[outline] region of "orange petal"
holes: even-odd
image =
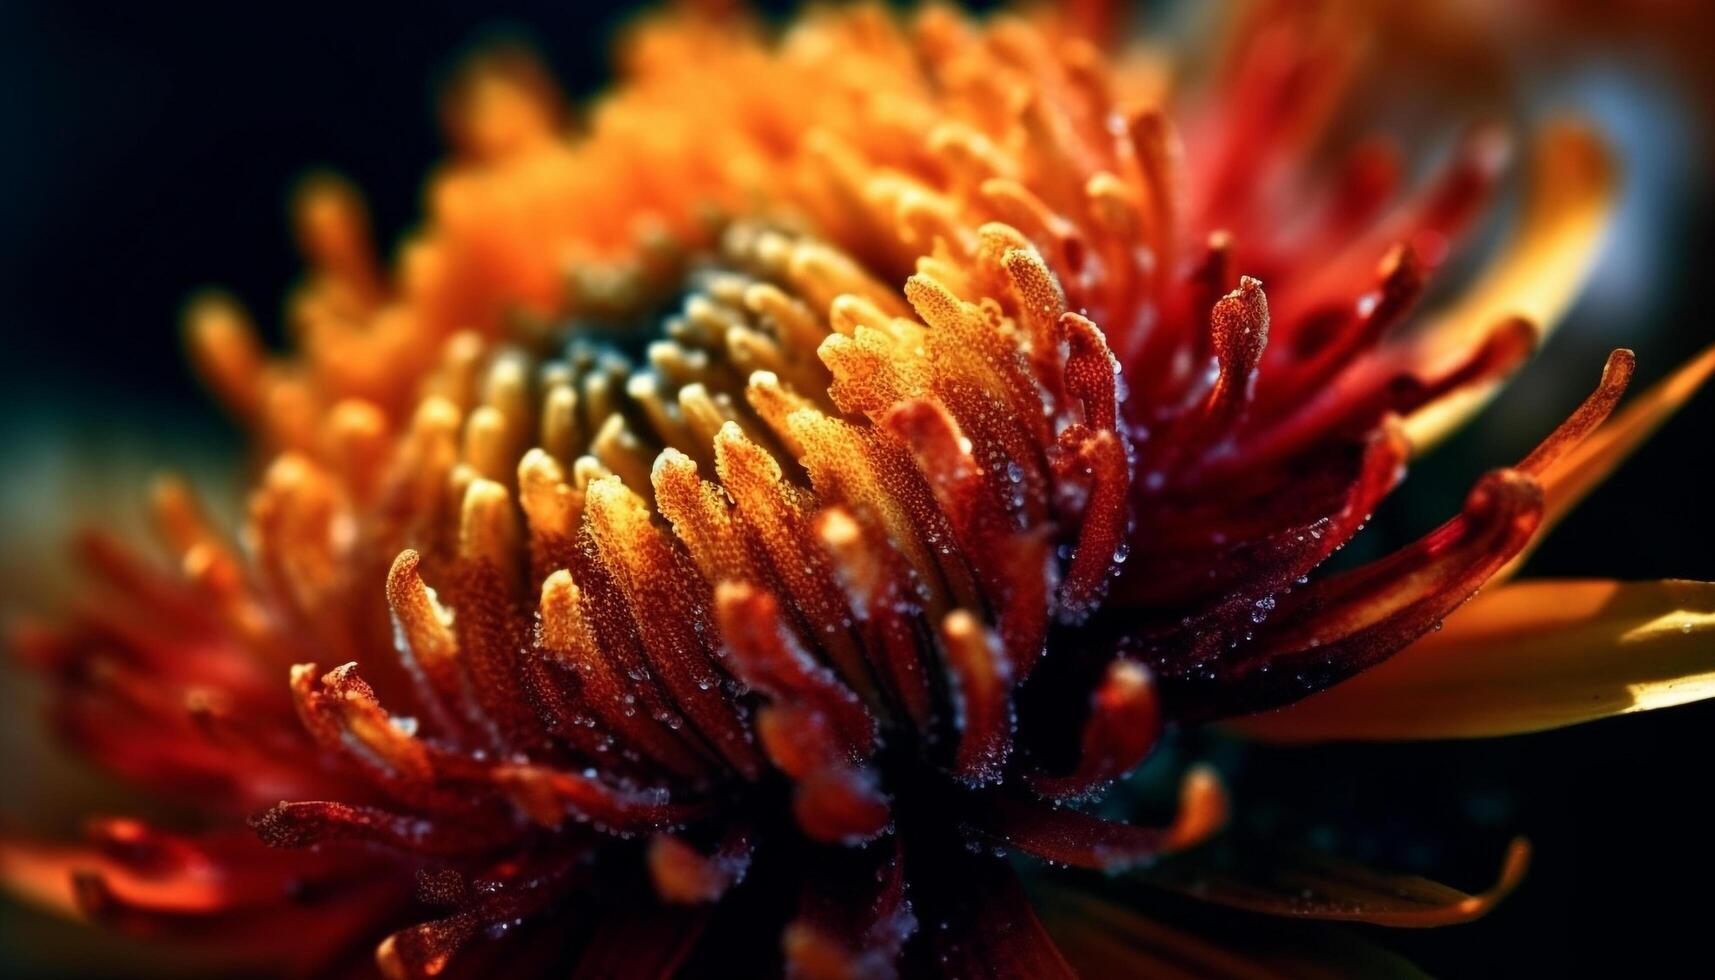
[[[1359,922],[1403,928],[1423,928],[1466,923],[1486,915],[1520,883],[1529,862],[1529,844],[1517,838],[1509,847],[1496,883],[1487,890],[1472,895],[1422,877],[1380,873],[1327,855],[1275,856],[1249,875],[1212,867],[1167,866],[1149,876],[1153,881],[1206,902],[1280,917]]]
[[[1064,777],[1037,771],[1026,775],[1026,781],[1035,792],[1049,797],[1067,797],[1081,795],[1125,774],[1141,762],[1157,742],[1161,732],[1162,720],[1157,692],[1147,667],[1122,657],[1109,664],[1099,685],[1091,693],[1091,711],[1085,722],[1076,767]]]
[[[694,904],[718,900],[727,890],[743,879],[749,867],[753,850],[750,834],[740,826],[729,830],[711,854],[706,854],[681,838],[667,834],[659,834],[651,839],[647,849],[647,865],[657,893],[664,901],[686,904]]]
[[[1231,727],[1248,736],[1278,741],[1487,737],[1549,729],[1618,714],[1672,706],[1715,696],[1715,584],[1694,582],[1535,581],[1508,585],[1478,598],[1447,620],[1446,627],[1345,683],[1280,710],[1237,720]]]
[[[1160,856],[1198,846],[1224,826],[1230,804],[1215,770],[1199,766],[1187,772],[1181,785],[1179,813],[1167,827],[1143,827],[1105,820],[1082,812],[1003,793],[992,793],[972,802],[977,813],[974,830],[1019,851],[1056,863],[1114,873],[1151,862]]]
[[[70,917],[80,917],[73,886],[73,876],[75,872],[94,863],[89,857],[85,848],[70,846],[59,847],[10,838],[0,839],[0,889],[9,897],[27,902],[43,910]]]
[[[1587,128],[1569,121],[1551,128],[1539,136],[1531,164],[1530,192],[1516,235],[1486,275],[1456,305],[1439,315],[1421,334],[1421,356],[1433,364],[1474,346],[1493,324],[1507,317],[1524,317],[1538,326],[1538,348],[1572,303],[1599,248],[1617,188],[1615,168],[1599,138]],[[1420,454],[1433,446],[1487,403],[1499,381],[1460,391],[1423,408],[1406,420],[1407,434]]]
[[[1058,881],[1053,884],[1033,883],[1032,889],[1044,926],[1080,977],[1206,978],[1210,980],[1286,980],[1290,978],[1393,978],[1397,980],[1423,980],[1426,976],[1409,962],[1341,926],[1267,920],[1179,902],[1170,905],[1153,896],[1135,895],[1104,882],[1101,896],[1092,893],[1084,881],[1073,887]]]

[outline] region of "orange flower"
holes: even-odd
[[[1418,542],[1368,566],[1312,579],[1426,447],[1467,416],[1535,348],[1574,295],[1602,227],[1613,176],[1597,139],[1569,123],[1531,139],[1528,194],[1511,243],[1463,298],[1419,318],[1417,300],[1496,188],[1510,139],[1479,128],[1423,186],[1404,190],[1392,151],[1363,143],[1331,174],[1307,160],[1359,65],[1358,32],[1335,8],[1280,2],[1240,25],[1221,73],[1171,121],[1172,76],[1146,55],[1104,53],[1082,20],[849,10],[806,15],[777,37],[733,15],[684,13],[643,24],[625,49],[621,81],[572,137],[551,86],[528,58],[496,51],[474,62],[446,100],[455,155],[431,182],[426,220],[388,273],[374,257],[355,194],[332,178],[306,182],[296,211],[310,274],[289,305],[298,351],[269,357],[231,302],[205,297],[188,315],[194,355],[265,461],[237,542],[205,520],[183,484],[158,487],[158,519],[176,568],[156,569],[102,537],[85,548],[105,596],[62,625],[22,634],[18,649],[59,683],[58,723],[81,749],[146,788],[188,794],[226,827],[197,837],[107,820],[83,848],[6,843],[0,877],[37,899],[129,930],[187,938],[251,968],[320,974],[371,951],[388,976],[565,970],[593,976],[779,971],[805,976],[1054,976],[1070,970],[1000,853],[1107,871],[1141,868],[1217,833],[1228,804],[1211,769],[1186,773],[1179,815],[1163,827],[1129,826],[1076,809],[1147,758],[1164,728],[1220,721],[1259,738],[1471,737],[1537,729],[1715,695],[1715,585],[1596,582],[1508,584],[1453,615],[1482,585],[1507,577],[1533,542],[1715,369],[1711,352],[1610,419],[1632,373],[1632,354],[1615,351],[1590,398],[1523,461],[1483,476],[1456,515]],[[1431,926],[1481,916],[1524,872],[1522,843],[1489,893],[1300,862],[1254,880],[1196,861],[1164,864],[1152,879],[1220,904],[1295,916]],[[1153,947],[1193,947],[1088,896],[1065,895],[1049,920],[1071,959],[1096,969],[1147,971]]]

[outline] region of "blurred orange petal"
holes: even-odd
[[[1472,349],[1495,324],[1509,317],[1521,317],[1536,325],[1538,348],[1576,297],[1599,250],[1618,187],[1616,168],[1597,134],[1577,122],[1561,122],[1539,135],[1532,155],[1528,197],[1514,237],[1481,280],[1452,307],[1424,326],[1419,336],[1424,363],[1444,362]],[[1405,420],[1406,434],[1419,454],[1432,447],[1480,410],[1499,388],[1503,378],[1454,392],[1414,413]]]

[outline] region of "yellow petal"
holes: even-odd
[[[1287,742],[1488,737],[1550,729],[1619,714],[1668,707],[1715,696],[1715,583],[1685,582],[1543,581],[1512,584],[1481,595],[1448,619],[1445,626],[1381,664],[1336,687],[1279,710],[1236,720],[1230,727],[1246,736]]]
[[[1522,317],[1537,325],[1539,347],[1576,297],[1599,248],[1617,186],[1614,166],[1597,135],[1580,124],[1564,121],[1539,135],[1531,161],[1524,211],[1514,238],[1483,278],[1457,304],[1437,316],[1422,332],[1420,357],[1428,364],[1436,364],[1475,347],[1492,326],[1506,317]],[[1429,405],[1405,419],[1405,430],[1417,452],[1424,452],[1462,424],[1493,396],[1500,381],[1462,390]]]
[[[1711,346],[1639,397],[1549,468],[1540,478],[1544,493],[1543,520],[1532,544],[1516,556],[1491,582],[1496,585],[1513,577],[1545,534],[1686,402],[1715,371],[1715,346]]]

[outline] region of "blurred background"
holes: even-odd
[[[379,239],[394,240],[417,219],[423,176],[441,153],[433,102],[436,84],[469,48],[494,36],[529,39],[573,94],[594,92],[608,71],[608,41],[631,10],[577,2],[417,3],[408,9],[308,0],[273,8],[212,2],[140,7],[6,0],[0,17],[0,474],[0,597],[6,615],[51,608],[68,584],[59,555],[76,520],[126,527],[138,521],[147,476],[161,466],[188,472],[215,501],[234,499],[244,476],[240,441],[188,373],[176,326],[183,300],[198,287],[217,283],[244,299],[278,344],[279,303],[299,269],[284,215],[292,182],[312,167],[338,170],[366,192]],[[1348,852],[1473,888],[1485,887],[1505,839],[1522,832],[1536,843],[1536,866],[1519,891],[1487,920],[1463,928],[1369,935],[1441,976],[1664,972],[1703,947],[1715,861],[1707,787],[1715,706],[1707,705],[1495,742],[1258,751],[1207,738],[1179,750],[1213,756],[1235,781],[1239,814],[1305,840],[1337,839]],[[1478,423],[1423,462],[1353,547],[1358,557],[1387,551],[1443,520],[1482,470],[1517,459],[1591,388],[1609,347],[1637,350],[1639,391],[1715,339],[1706,293],[1715,246],[1711,148],[1715,128],[1715,4],[1703,2],[1471,2],[1382,4],[1397,96],[1528,121],[1569,111],[1593,119],[1613,142],[1627,177],[1623,203],[1594,276],[1568,323]],[[1552,535],[1527,569],[1534,576],[1714,579],[1715,397],[1706,391]],[[80,815],[121,805],[108,784],[56,752],[39,724],[40,691],[8,664],[0,669],[0,827],[71,836]],[[9,903],[0,906],[0,974],[44,976],[130,972],[138,956]],[[1149,2],[1136,20],[1160,32],[1196,35],[1211,5]],[[1431,151],[1455,135],[1450,128],[1417,134]],[[1290,796],[1296,809],[1277,813],[1263,801]]]

